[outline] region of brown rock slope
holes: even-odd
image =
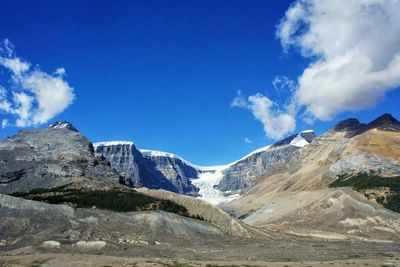
[[[264,228],[275,227],[288,233],[300,236],[312,236],[321,238],[342,239],[357,239],[373,241],[379,240],[388,242],[400,238],[400,214],[391,211],[366,198],[362,192],[358,192],[349,187],[343,188],[329,188],[329,185],[337,179],[339,175],[357,174],[363,172],[373,172],[385,177],[400,176],[400,123],[389,115],[385,115],[366,125],[352,119],[340,123],[331,130],[316,139],[309,145],[301,149],[298,154],[291,159],[286,170],[280,173],[264,177],[244,195],[240,198],[221,207],[240,218],[249,225]]]

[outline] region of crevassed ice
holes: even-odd
[[[216,166],[215,168],[211,167],[208,167],[208,170],[204,170],[200,172],[197,179],[192,179],[191,181],[195,186],[199,188],[199,192],[200,196],[199,198],[211,203],[212,204],[216,205],[224,203],[229,202],[239,197],[239,194],[231,195],[227,196],[221,191],[213,187],[218,185],[221,180],[223,176],[223,171],[228,166]]]

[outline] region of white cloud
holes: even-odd
[[[344,111],[355,111],[373,107],[387,92],[400,86],[400,0],[297,0],[287,11],[277,29],[277,34],[285,51],[291,47],[298,49],[303,56],[311,58],[311,62],[298,79],[298,87],[293,94],[293,99],[297,107],[305,107],[304,120],[318,119],[323,120],[330,120],[336,115]]]
[[[254,143],[253,142],[252,140],[246,137],[244,139],[245,143],[250,144]]]
[[[8,119],[3,119],[1,124],[1,128],[3,129],[7,127],[9,124],[9,123]]]
[[[279,139],[283,137],[289,133],[295,130],[296,124],[294,115],[290,113],[290,110],[283,110],[278,107],[267,97],[259,93],[250,96],[246,99],[240,90],[237,95],[230,105],[233,107],[237,107],[249,109],[252,112],[253,116],[263,124],[265,134],[269,137],[275,139]]]
[[[30,67],[30,64],[26,62],[23,62],[21,59],[17,58],[0,58],[0,64],[12,71],[13,74],[15,75],[19,75],[24,72],[28,71]]]
[[[29,125],[30,125],[30,121],[32,104],[34,99],[30,96],[24,93],[18,93],[14,92],[13,94],[13,98],[14,106],[15,106],[12,111],[12,114],[16,115],[17,117],[16,125],[22,127]]]
[[[260,94],[255,95],[249,96],[248,100],[249,102],[249,107],[256,119],[262,122],[266,135],[274,139],[279,139],[283,137],[289,133],[295,130],[296,125],[294,116],[286,112],[276,110],[273,103],[270,99]]]
[[[36,70],[31,72],[28,76],[24,77],[20,80],[20,84],[25,88],[29,88],[34,95],[37,103],[37,106],[31,115],[30,118],[33,124],[39,124],[47,122],[57,114],[61,112],[72,103],[74,96],[72,89],[65,80],[60,77],[55,77]]]
[[[4,87],[0,86],[0,111],[2,111],[6,113],[10,113],[12,109],[11,106],[11,105],[7,100],[7,91]]]
[[[58,68],[57,68],[55,72],[54,73],[54,74],[62,76],[66,74],[66,70],[62,67]]]
[[[64,110],[72,103],[75,97],[73,93],[73,89],[64,78],[65,72],[65,68],[58,68],[53,75],[48,74],[37,68],[33,69],[30,68],[31,64],[17,57],[14,51],[14,46],[6,39],[0,49],[0,66],[1,66],[11,71],[11,77],[10,81],[12,90],[7,90],[0,85],[0,111],[9,116],[15,117],[15,126],[23,127],[45,123]],[[6,123],[1,126],[8,126],[8,118]],[[12,95],[11,99],[7,98]]]

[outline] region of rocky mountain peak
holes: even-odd
[[[376,128],[388,130],[391,130],[400,131],[400,122],[390,114],[386,113],[385,113],[371,122],[367,125],[369,129]]]
[[[354,118],[351,118],[341,121],[332,128],[331,133],[344,133],[346,137],[352,137],[358,134],[364,130],[366,125],[364,123],[360,123],[358,119]]]
[[[68,129],[72,131],[79,132],[70,122],[66,121],[60,121],[53,123],[48,126],[48,128],[59,129]]]
[[[365,126],[365,124],[359,122],[359,120],[355,118],[351,118],[341,121],[333,127],[333,130],[337,132],[353,130],[361,128]]]

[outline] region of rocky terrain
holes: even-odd
[[[384,263],[395,267],[399,262],[400,256],[399,251],[400,243],[394,241],[390,243],[352,241],[303,237],[279,232],[272,227],[264,234],[241,236],[233,236],[219,228],[204,221],[182,217],[174,214],[160,211],[140,212],[115,212],[98,209],[77,209],[63,205],[54,205],[2,195],[0,212],[6,220],[1,222],[1,243],[0,262],[3,266],[60,265],[70,266],[90,263],[97,266],[116,265],[133,262],[141,266],[233,266],[264,266],[272,264],[276,266],[299,266],[301,262],[305,264],[332,265],[340,266],[346,263],[368,263],[371,267]]]
[[[323,238],[344,239],[380,240],[384,242],[391,242],[399,238],[399,214],[384,208],[382,204],[371,199],[371,195],[386,192],[391,188],[383,188],[384,184],[365,183],[359,190],[353,190],[350,183],[345,188],[329,186],[342,175],[348,175],[348,179],[360,173],[373,173],[378,175],[374,181],[385,181],[392,178],[391,187],[399,189],[397,178],[400,167],[400,132],[396,130],[400,123],[389,115],[384,115],[368,124],[362,124],[354,119],[343,121],[326,133],[314,139],[310,145],[304,147],[291,157],[287,168],[275,173],[263,176],[253,187],[240,198],[225,204],[221,207],[248,224],[260,228],[274,225],[283,231],[301,236],[311,236]]]
[[[93,145],[68,122],[59,122],[41,130],[22,131],[17,135],[0,141],[0,265],[11,266],[65,265],[70,266],[85,264],[103,266],[124,265],[149,266],[341,266],[349,264],[375,266],[398,266],[400,262],[400,174],[400,123],[390,115],[385,114],[367,124],[351,119],[343,121],[321,136],[316,137],[312,131],[301,132],[275,144],[255,151],[235,162],[224,166],[203,167],[194,165],[175,155],[163,152],[141,151],[130,142],[97,143]]]
[[[9,193],[17,191],[25,191],[36,188],[45,188],[63,185],[71,182],[80,177],[91,177],[102,180],[110,180],[118,183],[121,176],[114,170],[109,167],[109,162],[100,157],[95,156],[92,143],[75,129],[72,125],[66,122],[60,122],[51,125],[47,128],[38,130],[21,131],[16,135],[0,141],[0,193]]]

